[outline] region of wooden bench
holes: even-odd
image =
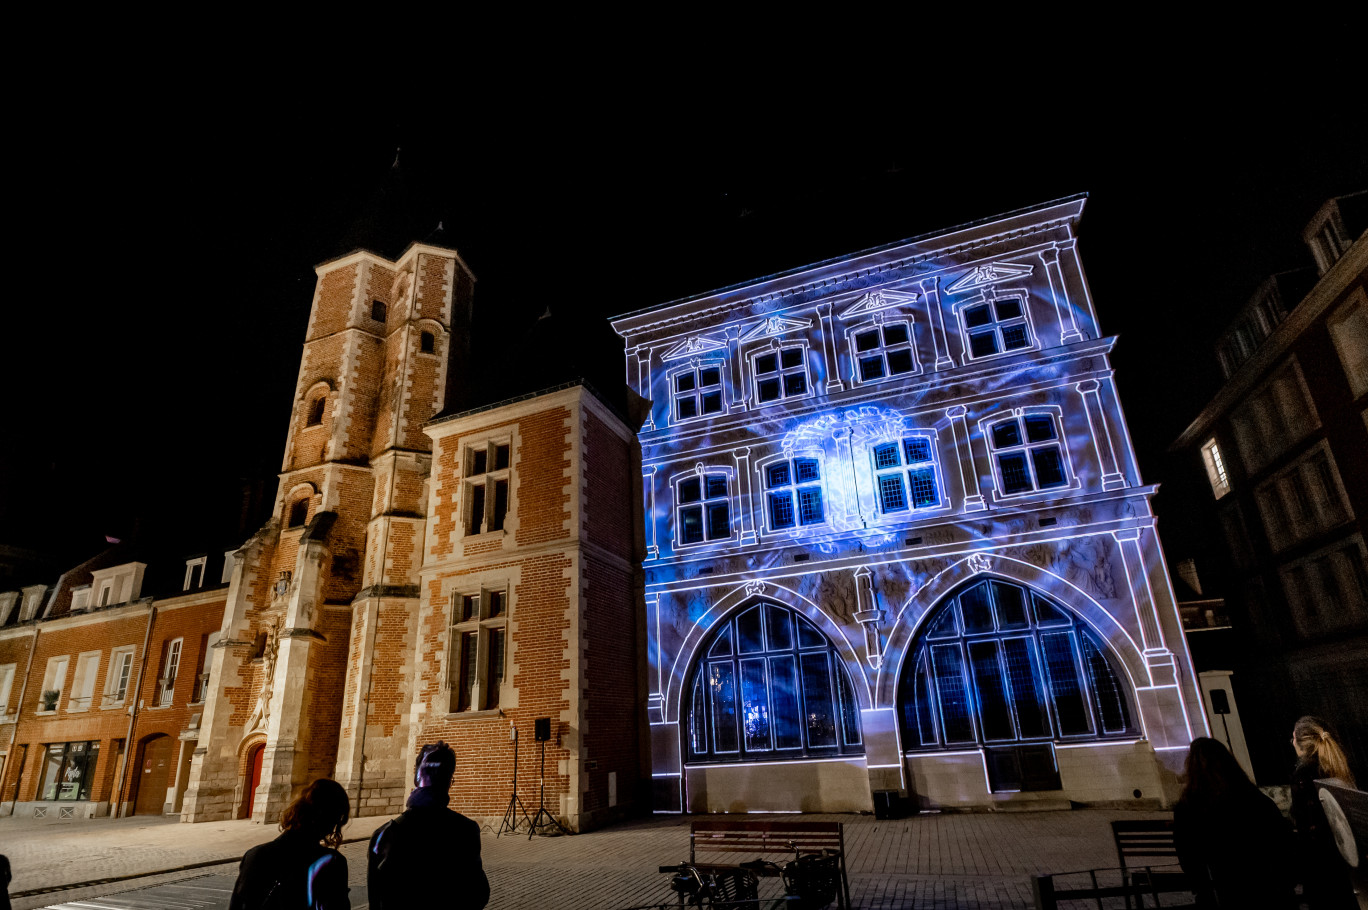
[[[1035,910],[1058,910],[1060,901],[1094,901],[1097,907],[1103,907],[1105,898],[1123,897],[1130,907],[1132,898],[1136,899],[1136,907],[1145,907],[1144,898],[1148,895],[1155,900],[1154,906],[1160,906],[1159,894],[1191,894],[1185,883],[1175,880],[1151,881],[1134,884],[1112,885],[1099,885],[1097,872],[1114,872],[1118,870],[1091,870],[1086,873],[1074,873],[1068,874],[1074,876],[1086,874],[1091,878],[1087,887],[1071,887],[1061,886],[1052,875],[1035,875],[1031,877]],[[1163,904],[1167,908],[1197,907],[1195,903]]]
[[[1189,890],[1190,884],[1179,866],[1172,819],[1156,819],[1139,821],[1118,820],[1111,823],[1124,886],[1131,888],[1137,896],[1146,893],[1157,894]],[[1130,894],[1126,894],[1126,906],[1131,907]],[[1166,867],[1157,872],[1154,866]]]
[[[834,851],[840,875],[840,884],[837,890],[837,902],[841,910],[851,910],[844,842],[843,822],[829,822],[710,820],[692,822],[690,834],[690,862],[695,863],[699,853],[725,853],[742,854],[737,861],[778,854],[794,860],[796,854],[816,854],[826,850]]]

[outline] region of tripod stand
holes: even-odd
[[[496,833],[496,837],[504,833],[516,834],[521,824],[525,823],[531,828],[532,822],[517,793],[518,745],[518,735],[516,727],[510,723],[510,737],[513,743],[513,770],[512,795],[500,826]],[[517,821],[519,812],[522,817],[522,822]]]
[[[569,833],[545,807],[545,758],[546,738],[537,735],[541,749],[540,758],[540,789],[539,810],[530,822],[529,841],[534,835],[549,836],[568,835]]]

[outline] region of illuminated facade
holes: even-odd
[[[653,404],[642,428],[648,693],[654,802],[658,811],[846,811],[871,809],[874,791],[908,791],[924,806],[977,806],[1063,799],[1095,803],[1168,802],[1187,743],[1207,730],[1148,500],[1156,491],[1140,479],[1107,359],[1115,339],[1102,336],[1076,252],[1074,229],[1085,202],[1073,198],[618,317],[612,326],[626,340],[627,384]]]

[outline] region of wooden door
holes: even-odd
[[[251,818],[254,807],[255,794],[261,780],[262,764],[264,753],[264,747],[259,745],[254,747],[249,758],[249,765],[247,787],[246,812],[245,817]]]
[[[173,743],[170,737],[160,736],[145,743],[138,778],[138,787],[134,815],[163,815],[172,760]]]

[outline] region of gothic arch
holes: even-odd
[[[1126,674],[1133,692],[1149,686],[1149,673],[1139,646],[1131,632],[1090,595],[1063,577],[1018,558],[989,552],[981,552],[967,555],[933,577],[911,594],[900,608],[890,630],[884,656],[874,685],[874,703],[876,707],[893,709],[897,708],[897,687],[904,663],[916,642],[925,620],[945,598],[963,583],[979,575],[993,575],[1037,590],[1058,600],[1080,617],[1103,641]]]
[[[773,602],[789,608],[810,621],[830,640],[851,678],[853,693],[861,710],[871,708],[871,681],[863,661],[842,627],[815,602],[796,591],[767,581],[746,583],[735,587],[720,598],[697,619],[677,649],[665,680],[662,696],[666,719],[682,723],[690,673],[700,655],[701,645],[710,639],[718,624],[752,605],[763,602]]]

